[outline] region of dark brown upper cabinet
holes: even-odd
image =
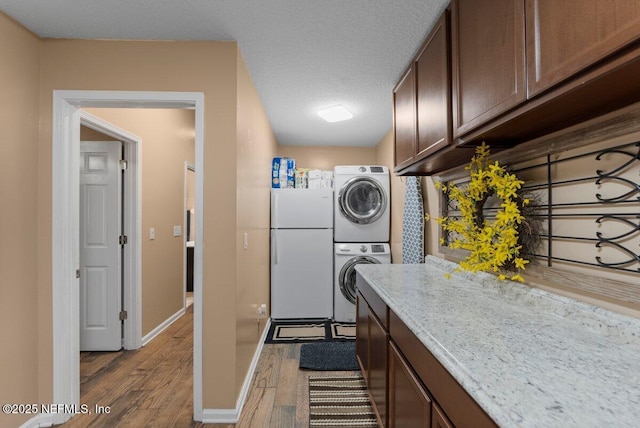
[[[417,113],[417,144],[414,159],[419,160],[451,144],[451,86],[450,79],[449,20],[448,13],[445,11],[423,45],[414,64],[416,73]]]
[[[525,74],[524,4],[522,0],[454,0],[451,4],[452,38],[453,123],[453,135],[457,137],[521,103],[526,99]]]
[[[447,9],[439,19],[395,89],[394,94],[394,111],[396,144],[395,171],[401,175],[424,175],[444,170],[465,162],[470,158],[472,152],[462,149],[453,149],[452,144],[452,114],[450,27],[449,11]]]
[[[393,93],[394,107],[394,125],[395,147],[395,170],[397,171],[407,166],[413,162],[415,153],[416,141],[416,110],[415,73],[412,64],[405,73],[395,88]]]
[[[528,96],[532,97],[586,69],[634,42],[640,39],[640,3],[636,0],[619,0],[613,1],[591,0],[526,0],[526,39]]]
[[[640,8],[637,0],[454,0],[437,23],[394,90],[394,119],[396,143],[395,172],[401,175],[430,175],[463,165],[472,157],[474,146],[484,141],[496,152],[608,113],[640,101]]]
[[[636,82],[640,69],[640,10],[637,0],[452,0],[452,61],[454,145],[473,145],[485,141],[497,149],[507,147],[553,132],[640,101],[640,91]]]

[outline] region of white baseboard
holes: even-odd
[[[271,320],[268,319],[247,373],[235,407],[234,409],[203,409],[203,418],[202,423],[221,423],[234,424],[238,422],[241,412],[250,389],[257,364],[263,348],[266,337],[270,328]]]
[[[54,424],[53,420],[52,415],[48,414],[41,414],[43,413],[37,415],[30,419],[20,426],[20,428],[39,428],[50,427]]]
[[[142,346],[145,346],[147,344],[158,335],[167,328],[174,322],[182,316],[185,312],[185,308],[181,308],[181,309],[167,319],[163,322],[142,338]]]
[[[203,409],[203,418],[202,423],[205,424],[215,423],[218,424],[233,424],[237,423],[240,415],[240,411],[236,408],[234,409]]]

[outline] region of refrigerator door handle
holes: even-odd
[[[277,237],[278,235],[277,230],[273,230],[273,235],[274,255],[274,265],[278,265],[279,261],[279,257],[278,244]]]

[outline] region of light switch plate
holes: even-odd
[[[173,232],[173,236],[176,237],[180,236],[182,235],[181,226],[179,225],[175,226],[174,225]]]
[[[154,240],[155,238],[155,228],[150,228],[149,233],[149,238],[150,240]]]

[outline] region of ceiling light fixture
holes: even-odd
[[[318,113],[319,116],[328,122],[335,122],[347,120],[352,118],[353,114],[344,107],[340,105],[328,108],[319,110]]]

